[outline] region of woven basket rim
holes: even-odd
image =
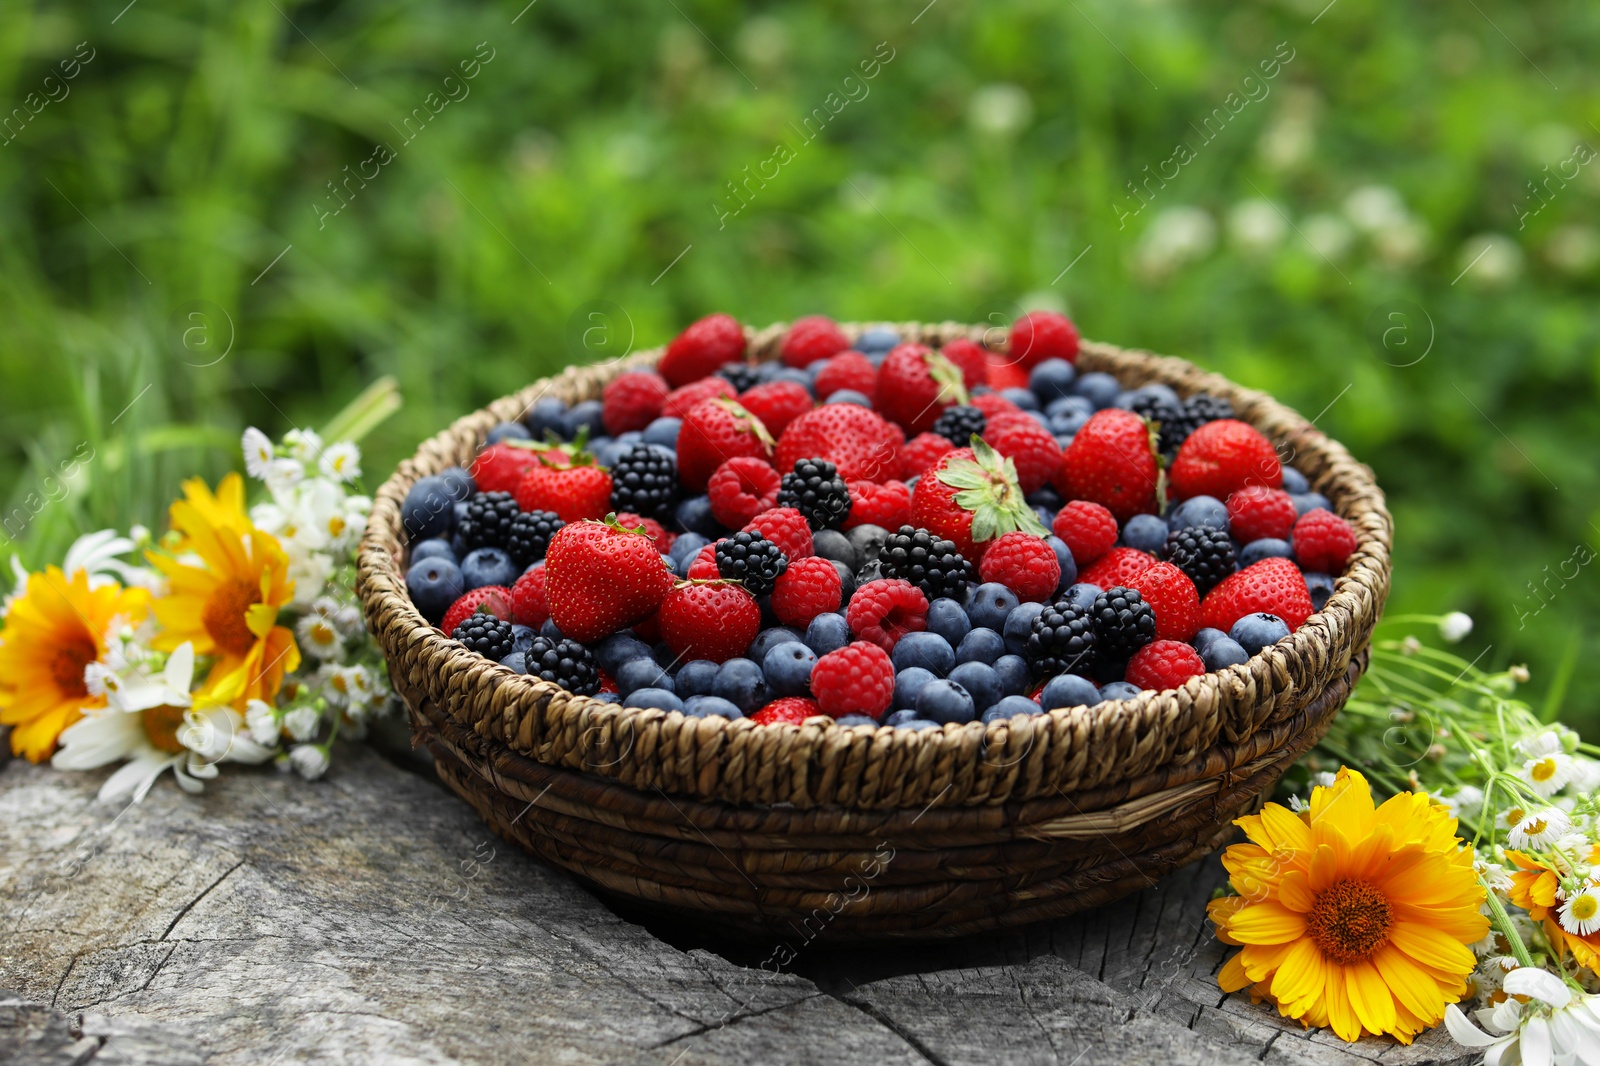
[[[1041,729],[1064,729],[1069,718],[1076,723],[1136,718],[1156,705],[1210,705],[1225,697],[1222,689],[1280,689],[1299,663],[1316,657],[1334,621],[1367,634],[1380,611],[1388,583],[1392,523],[1371,470],[1353,460],[1343,446],[1267,394],[1243,387],[1179,359],[1087,340],[1081,344],[1080,364],[1131,358],[1151,361],[1152,380],[1167,379],[1183,395],[1204,391],[1230,397],[1239,418],[1257,425],[1268,419],[1283,428],[1274,444],[1294,449],[1287,462],[1311,455],[1323,468],[1307,477],[1355,527],[1358,544],[1328,603],[1288,638],[1242,664],[1192,678],[1179,688],[1073,708],[1049,708],[1032,717],[912,731],[885,726],[841,726],[822,716],[800,724],[757,725],[748,719],[688,719],[678,711],[624,707],[573,694],[540,679],[516,673],[466,650],[424,619],[406,595],[403,564],[407,547],[398,517],[406,492],[419,478],[470,459],[460,444],[469,439],[479,447],[490,425],[516,416],[553,388],[589,393],[618,373],[654,365],[665,345],[592,366],[570,367],[462,417],[424,443],[378,488],[358,559],[358,590],[391,666],[399,646],[445,665],[468,690],[503,689],[497,701],[532,708],[557,697],[592,730],[632,737],[679,718],[674,734],[710,750],[749,730],[800,737],[811,751],[824,748],[837,759],[867,758],[889,741],[917,767],[950,759],[1005,757],[1021,744],[1026,757]],[[997,353],[1007,349],[992,326],[875,322],[839,324],[852,340],[873,326],[887,326],[907,338],[966,337]],[[751,351],[772,355],[789,324],[779,323],[761,330],[745,328]],[[377,627],[381,616],[404,631],[392,637]],[[591,765],[589,771],[612,777],[615,767]]]

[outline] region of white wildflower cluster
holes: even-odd
[[[290,559],[289,576],[296,582],[295,605],[305,606],[326,593],[342,564],[353,563],[353,552],[364,531],[372,499],[349,490],[360,477],[360,451],[352,442],[325,443],[311,430],[291,430],[277,446],[261,431],[253,427],[246,430],[241,440],[248,474],[264,483],[271,498],[250,508],[251,522],[276,537]]]

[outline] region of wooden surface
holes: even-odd
[[[345,747],[328,779],[309,785],[266,770],[232,767],[198,799],[161,782],[143,804],[120,810],[93,799],[105,773],[63,774],[13,761],[0,768],[0,1063],[152,1064],[423,1063],[859,1064],[1245,1064],[1465,1063],[1472,1059],[1437,1029],[1411,1048],[1373,1039],[1354,1046],[1280,1022],[1274,1010],[1218,993],[1213,976],[1224,956],[1203,920],[1205,902],[1223,877],[1215,858],[1188,868],[1119,905],[1012,934],[907,948],[828,951],[795,937],[793,961],[780,968],[769,945],[707,944],[665,919],[635,925],[563,874],[494,839],[466,805],[423,774],[404,769],[366,747]]]

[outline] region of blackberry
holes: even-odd
[[[1137,591],[1116,585],[1096,596],[1091,612],[1098,652],[1104,665],[1125,663],[1132,655],[1155,638],[1156,620],[1154,610]]]
[[[565,524],[554,512],[539,510],[520,512],[513,517],[506,545],[506,550],[518,566],[524,568],[543,559],[553,536]]]
[[[515,640],[511,623],[487,613],[474,613],[463,620],[452,633],[452,637],[473,651],[498,663],[515,649]]]
[[[779,547],[758,532],[739,532],[716,542],[714,553],[719,573],[724,579],[739,580],[752,595],[761,596],[771,591],[775,580],[787,570],[789,560]]]
[[[844,480],[833,463],[820,459],[801,459],[796,462],[791,472],[783,475],[776,500],[779,507],[792,507],[799,510],[813,530],[828,528],[837,529],[847,518],[851,509],[851,500]]]
[[[1227,531],[1205,526],[1188,526],[1170,532],[1161,554],[1165,560],[1175,565],[1191,578],[1202,597],[1218,583],[1237,569],[1235,550]]]
[[[722,365],[714,374],[730,382],[738,393],[742,393],[762,382],[763,378],[758,367],[746,363],[730,362]]]
[[[878,557],[882,577],[903,579],[921,589],[930,601],[943,597],[963,601],[966,587],[975,580],[972,564],[959,553],[954,542],[936,537],[926,529],[902,526],[899,531],[887,537]]]
[[[481,547],[506,548],[513,521],[521,510],[510,492],[477,492],[465,501],[457,517],[456,534],[468,552]]]
[[[1209,421],[1233,418],[1235,413],[1230,401],[1210,394],[1198,393],[1185,400],[1180,422],[1175,430],[1176,448],[1195,430]],[[1167,434],[1164,426],[1162,436],[1163,449],[1166,444]]]
[[[609,469],[613,482],[611,505],[615,511],[628,512],[662,521],[668,517],[678,498],[679,482],[675,461],[669,453],[653,445],[641,442],[633,444]]]
[[[981,435],[986,427],[987,419],[983,411],[979,408],[967,405],[957,405],[949,408],[940,414],[932,427],[932,432],[947,439],[958,448],[970,447],[972,435]]]
[[[594,695],[599,689],[598,667],[592,652],[582,644],[566,638],[556,639],[541,634],[534,637],[525,652],[526,672],[580,695]]]
[[[1063,599],[1046,606],[1034,620],[1024,648],[1024,656],[1032,666],[1035,676],[1041,679],[1068,672],[1085,676],[1091,674],[1097,662],[1097,637],[1090,608],[1068,599]]]
[[[1190,432],[1182,407],[1159,395],[1141,394],[1130,403],[1130,410],[1159,426],[1159,449],[1163,455],[1173,455]]]

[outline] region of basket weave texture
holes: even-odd
[[[368,619],[419,737],[434,751],[440,775],[502,835],[617,895],[753,933],[829,940],[956,935],[1066,914],[1113,900],[1210,851],[1325,729],[1365,667],[1367,643],[1388,594],[1392,523],[1371,471],[1288,407],[1184,361],[1085,341],[1077,366],[1112,373],[1127,386],[1163,381],[1183,396],[1204,391],[1230,399],[1238,417],[1257,426],[1355,528],[1358,546],[1326,607],[1291,636],[1244,664],[1192,679],[1179,689],[1007,721],[919,731],[809,723],[766,726],[599,703],[486,660],[451,640],[421,617],[406,594],[401,502],[417,478],[469,461],[494,423],[516,419],[544,394],[574,402],[597,397],[612,376],[656,361],[660,348],[601,366],[573,367],[465,417],[422,445],[378,491],[359,556],[359,589]],[[937,345],[962,336],[1001,350],[1005,340],[982,326],[893,323],[904,339]],[[774,358],[787,327],[781,324],[749,335],[756,358]],[[853,337],[867,324],[842,327]]]

